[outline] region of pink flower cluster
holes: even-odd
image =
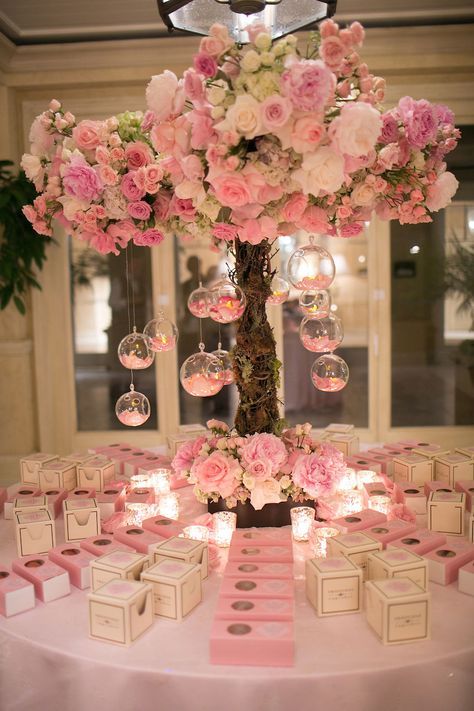
[[[225,27],[215,24],[201,41],[198,53],[180,80],[171,70],[152,77],[146,90],[147,114],[129,113],[103,121],[78,122],[54,100],[31,128],[31,153],[23,155],[22,166],[45,200],[25,208],[25,214],[40,234],[51,234],[51,219],[56,218],[74,235],[104,253],[117,253],[131,240],[140,247],[160,244],[167,235],[176,234],[187,240],[207,234],[213,246],[236,239],[254,244],[299,230],[348,238],[358,235],[374,212],[383,219],[397,219],[402,223],[431,221],[430,213],[446,207],[457,189],[456,178],[446,170],[445,155],[455,148],[460,135],[449,108],[404,96],[395,109],[384,113],[380,105],[385,93],[385,79],[372,75],[360,55],[365,30],[356,22],[342,30],[333,20],[324,21],[308,58],[299,53],[296,38],[291,35],[273,42],[262,24],[248,28],[250,43],[243,48],[232,40]]]

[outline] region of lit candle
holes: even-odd
[[[209,530],[206,526],[194,524],[183,528],[183,533],[184,537],[190,539],[200,541],[208,542],[209,536]]]
[[[310,550],[315,557],[321,558],[325,558],[327,554],[327,539],[336,536],[340,533],[339,529],[322,525],[316,522],[312,523],[309,535]]]
[[[176,520],[179,518],[179,495],[175,492],[170,492],[160,496],[159,500],[158,505],[159,514],[168,518]]]
[[[150,476],[147,474],[137,474],[131,476],[130,479],[131,488],[134,489],[143,488],[147,488],[150,483]]]
[[[356,512],[361,511],[364,507],[364,499],[363,492],[358,490],[352,490],[341,493],[341,501],[340,516],[346,516]]]
[[[213,514],[213,527],[214,541],[217,546],[224,547],[229,547],[231,542],[232,537],[237,524],[237,514],[227,511],[222,511]]]
[[[154,488],[156,495],[161,496],[170,492],[170,481],[171,471],[166,468],[157,468],[151,472],[151,476],[150,476],[152,485]]]
[[[357,485],[358,489],[363,489],[365,483],[371,483],[379,481],[382,481],[381,477],[373,470],[359,470],[357,473]]]
[[[301,506],[291,508],[290,512],[291,516],[292,531],[293,539],[296,541],[308,541],[310,528],[314,520],[315,512],[314,508]]]
[[[127,514],[127,525],[133,525],[140,526],[145,519],[153,516],[156,512],[154,505],[138,503],[125,503],[125,510]]]
[[[390,511],[391,505],[391,500],[390,496],[384,495],[377,495],[373,496],[370,496],[368,502],[368,508],[377,511],[386,515],[388,515]]]
[[[341,478],[337,485],[337,491],[342,492],[353,490],[357,485],[357,476],[355,470],[350,468],[347,468],[344,474]]]

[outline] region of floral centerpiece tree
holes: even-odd
[[[458,187],[455,177],[447,171],[444,156],[455,147],[460,136],[449,108],[404,96],[392,110],[383,111],[385,79],[372,75],[359,54],[365,33],[357,21],[343,30],[331,20],[325,20],[302,49],[293,35],[273,42],[263,26],[253,25],[249,30],[250,44],[244,47],[235,43],[222,25],[213,25],[181,80],[168,70],[152,78],[146,90],[149,111],[145,115],[129,113],[103,121],[77,121],[54,99],[47,110],[35,120],[31,130],[32,152],[24,156],[21,164],[40,194],[23,212],[40,234],[51,235],[53,218],[64,224],[68,232],[102,253],[117,253],[131,242],[138,246],[154,246],[176,234],[184,240],[207,234],[212,247],[224,242],[235,257],[235,271],[230,275],[246,295],[246,309],[239,322],[233,358],[235,376],[240,398],[234,426],[239,437],[264,433],[279,436],[282,430],[277,392],[280,365],[265,308],[273,272],[271,264],[272,246],[280,235],[300,230],[344,239],[359,235],[374,212],[382,219],[410,223],[431,222],[430,213],[446,207]],[[238,497],[250,496],[250,490],[244,486]],[[273,469],[263,481],[276,478]]]

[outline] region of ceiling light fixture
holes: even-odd
[[[249,40],[246,27],[254,22],[261,22],[271,31],[272,40],[296,31],[313,27],[322,20],[333,16],[336,10],[337,0],[329,0],[325,2],[313,0],[157,0],[159,14],[169,31],[178,30],[192,34],[207,35],[212,24],[216,22],[225,25],[235,41],[246,44]]]

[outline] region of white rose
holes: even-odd
[[[311,194],[318,198],[320,192],[327,193],[332,193],[337,191],[343,183],[344,179],[344,160],[341,155],[337,154],[329,146],[322,146],[312,153],[308,154],[303,160],[301,168],[297,170],[292,174],[292,178],[300,185],[305,194]]]
[[[64,196],[57,199],[63,206],[63,211],[65,218],[71,221],[74,221],[77,212],[86,210],[90,205],[87,201],[82,201],[77,199],[73,197]]]
[[[228,449],[227,448],[227,442],[226,438],[222,438],[217,441],[217,449],[222,450]]]
[[[273,51],[276,57],[286,54],[287,45],[286,41],[283,39],[277,42],[273,47]]]
[[[412,160],[414,165],[416,169],[421,170],[424,168],[425,163],[425,159],[423,153],[420,151],[415,151],[412,157]]]
[[[211,117],[215,120],[222,118],[225,116],[225,108],[222,106],[216,106],[211,109]]]
[[[216,106],[220,104],[225,100],[226,96],[226,91],[227,85],[223,82],[217,82],[207,90],[207,98],[210,104]]]
[[[271,479],[264,481],[257,481],[251,492],[250,502],[256,511],[262,509],[265,504],[272,503],[280,503],[281,499],[280,488],[280,483],[275,479]]]
[[[199,207],[199,212],[203,214],[209,218],[213,222],[217,221],[218,214],[219,214],[221,207],[220,203],[213,197],[208,195]]]
[[[206,196],[206,194],[202,184],[202,180],[196,181],[184,180],[175,187],[174,191],[177,197],[181,199],[193,199],[194,204],[198,204],[204,200]]]
[[[446,171],[438,177],[434,184],[430,185],[427,190],[426,204],[429,210],[435,212],[446,207],[451,201],[458,188],[459,184],[452,172]]]
[[[241,61],[241,67],[244,72],[254,72],[258,70],[261,66],[261,62],[260,55],[254,50],[249,50],[243,57]]]
[[[228,110],[224,121],[216,126],[222,130],[228,130],[235,131],[250,140],[261,133],[262,129],[260,113],[260,104],[256,99],[248,95],[238,95],[235,102]]]
[[[339,153],[355,157],[366,155],[374,148],[382,128],[382,120],[379,111],[363,101],[344,105],[340,114],[332,123],[329,129],[329,134],[335,147]]]
[[[292,483],[290,478],[288,475],[284,475],[279,481],[281,490],[287,489],[291,484]]]
[[[271,38],[269,34],[265,32],[260,32],[257,36],[254,43],[257,48],[262,51],[268,51],[271,47],[272,42]]]
[[[363,182],[356,185],[352,192],[351,199],[352,204],[356,206],[368,206],[372,204],[376,196],[376,193],[373,186]]]
[[[21,166],[29,180],[33,181],[40,175],[43,169],[42,168],[41,160],[38,156],[29,154],[23,154],[21,161]]]
[[[275,60],[275,56],[273,52],[269,51],[264,51],[260,56],[261,61],[262,65],[267,66],[272,66]]]
[[[243,485],[250,491],[252,491],[255,486],[256,481],[255,478],[246,472],[244,472],[242,480]]]
[[[146,89],[146,97],[148,108],[153,111],[158,121],[164,121],[168,119],[172,111],[175,98],[178,88],[178,80],[175,74],[169,70],[165,70],[161,75],[153,75]]]

